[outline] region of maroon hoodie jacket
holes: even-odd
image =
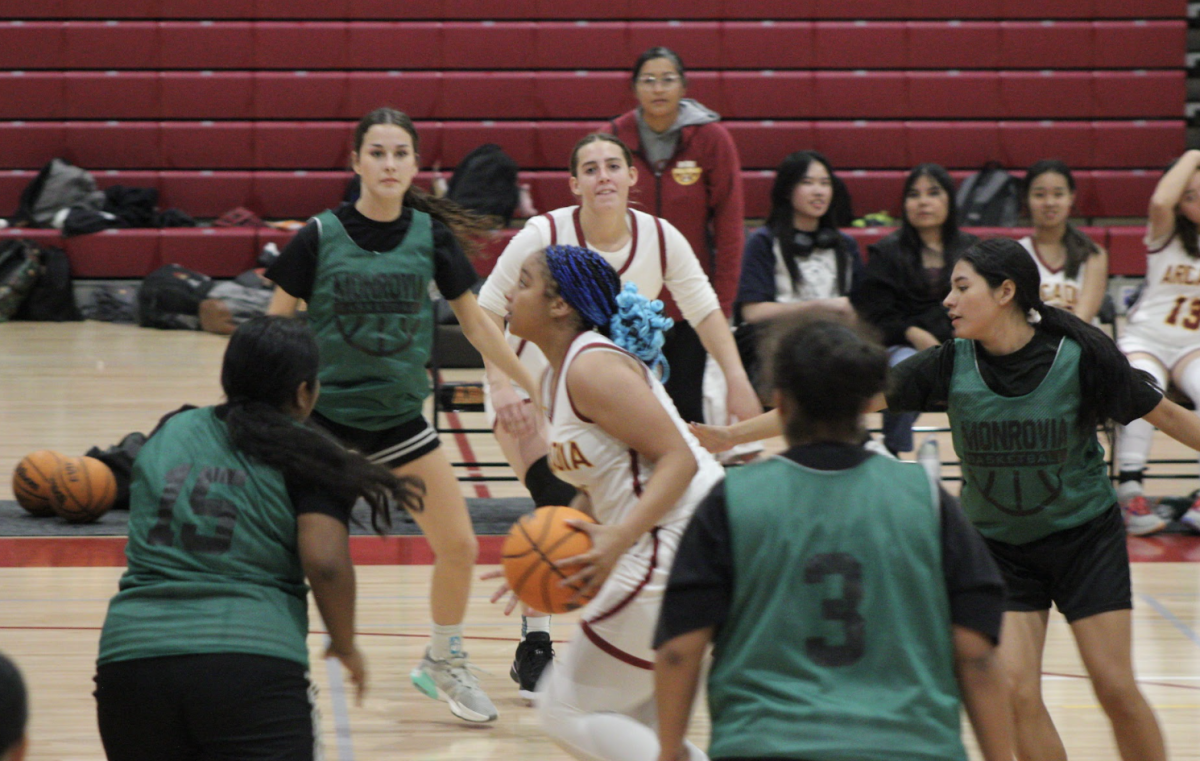
[[[732,138],[719,122],[683,127],[675,153],[660,170],[650,166],[640,144],[636,108],[612,121],[608,130],[620,138],[634,153],[634,162],[640,177],[629,198],[635,207],[671,222],[686,237],[715,289],[724,313],[730,315],[738,287],[744,239],[744,203],[740,159]],[[678,310],[667,297],[667,312],[677,320],[680,316]]]

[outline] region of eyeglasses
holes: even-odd
[[[636,80],[637,85],[642,87],[651,88],[660,83],[665,87],[669,88],[678,84],[682,81],[682,77],[677,74],[667,74],[660,77],[649,75],[640,76]]]

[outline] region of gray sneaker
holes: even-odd
[[[466,653],[444,660],[431,659],[428,648],[423,658],[410,674],[411,681],[416,688],[429,697],[446,701],[454,715],[464,720],[474,722],[491,722],[499,716],[495,706],[481,688],[468,663]]]

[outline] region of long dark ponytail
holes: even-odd
[[[307,383],[310,389],[317,388],[318,348],[310,328],[301,320],[276,316],[258,316],[247,321],[234,332],[225,351],[220,379],[230,407],[225,421],[234,447],[249,457],[282,472],[286,478],[308,484],[336,498],[348,501],[361,497],[370,505],[372,528],[379,534],[392,525],[389,498],[405,509],[416,512],[423,510],[424,485],[419,479],[398,477],[354,452],[348,451],[327,435],[298,421],[287,412],[301,383]]]
[[[1011,280],[1016,287],[1015,302],[1017,308],[1041,329],[1052,335],[1066,337],[1076,342],[1083,351],[1079,367],[1080,387],[1079,424],[1088,430],[1106,424],[1120,411],[1131,408],[1135,389],[1142,383],[1155,383],[1149,374],[1131,367],[1127,359],[1107,334],[1068,311],[1047,305],[1040,299],[1040,276],[1035,262],[1017,241],[1006,238],[996,238],[981,242],[965,251],[958,261],[968,262],[990,287],[997,288],[1006,280]]]
[[[1066,223],[1062,241],[1066,256],[1064,271],[1066,278],[1075,278],[1084,262],[1092,256],[1098,254],[1100,250],[1097,244],[1081,231],[1069,219]],[[1070,169],[1063,161],[1056,159],[1043,159],[1030,166],[1023,180],[1023,197],[1027,205],[1032,186],[1037,177],[1049,173],[1062,175],[1072,195],[1076,192],[1076,185]]]
[[[482,246],[482,240],[497,226],[491,219],[473,212],[448,199],[434,196],[420,189],[415,184],[408,187],[402,204],[428,214],[448,227],[468,257],[478,254]],[[419,153],[419,138],[414,124],[408,115],[396,109],[381,107],[365,115],[357,125],[354,134],[354,152],[360,152],[367,132],[374,125],[395,125],[408,133],[412,140],[414,152]]]

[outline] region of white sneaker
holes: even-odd
[[[492,722],[499,716],[496,708],[480,686],[468,663],[466,653],[444,660],[431,659],[428,648],[425,655],[409,675],[413,685],[428,697],[446,701],[454,715],[464,720],[474,722]]]
[[[1120,500],[1120,507],[1124,517],[1127,534],[1131,536],[1147,536],[1158,532],[1166,528],[1167,522],[1157,514],[1145,496],[1138,495],[1126,500]]]
[[[1190,507],[1178,520],[1191,531],[1195,533],[1200,533],[1200,497],[1197,498]]]

